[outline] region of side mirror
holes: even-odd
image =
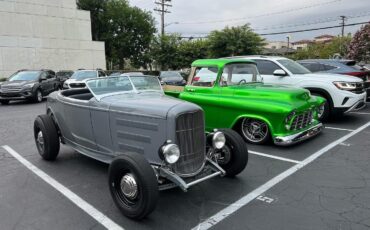
[[[287,76],[287,74],[284,70],[280,69],[276,69],[273,73],[274,76]]]
[[[40,82],[47,80],[48,79],[44,76],[40,77]]]

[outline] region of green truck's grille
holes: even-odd
[[[295,116],[295,117],[291,125],[291,130],[297,130],[302,129],[307,127],[312,123],[313,115],[314,114],[312,110],[310,110]]]

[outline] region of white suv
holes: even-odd
[[[65,81],[63,85],[63,89],[78,88],[85,88],[86,86],[86,80],[88,80],[94,78],[103,77],[107,77],[104,71],[97,69],[99,70],[87,70],[81,69],[76,71],[75,71],[71,77],[67,80]]]
[[[310,90],[311,94],[314,95],[324,97],[327,101],[324,110],[321,114],[320,120],[325,120],[331,115],[341,115],[348,112],[363,109],[366,105],[366,92],[365,92],[363,80],[355,77],[336,74],[316,73],[312,73],[307,69],[295,61],[283,57],[261,56],[243,56],[241,57],[231,57],[234,58],[240,58],[252,60],[256,62],[259,71],[265,83],[270,84],[278,84],[290,86],[301,87]]]

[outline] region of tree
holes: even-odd
[[[344,56],[347,54],[348,46],[351,40],[351,35],[346,35],[348,36],[334,38],[331,42],[327,43],[317,43],[310,45],[305,49],[298,50],[298,51],[291,56],[292,58],[296,60],[307,59],[318,59],[316,58],[325,59],[332,58],[334,55],[339,54],[340,56]]]
[[[150,49],[150,56],[151,56],[153,60],[155,65],[156,65],[162,70],[167,70],[168,68],[172,69],[176,69],[179,67],[179,63],[181,62],[179,55],[179,46],[181,42],[181,38],[179,35],[175,34],[170,34],[172,35],[157,35],[152,41]]]
[[[94,40],[99,40],[105,42],[107,61],[115,66],[118,65],[120,69],[124,69],[125,60],[129,60],[132,65],[137,66],[145,66],[147,59],[145,55],[149,48],[149,46],[156,30],[154,23],[154,19],[150,12],[144,11],[136,7],[131,7],[127,0],[78,0],[78,6],[82,9],[91,11],[92,27],[92,31]]]
[[[106,9],[106,6],[107,0],[78,0],[77,3],[77,8],[82,10],[86,10],[90,11],[92,25],[92,36],[93,40],[98,41],[102,40],[101,38],[104,33],[105,25],[103,19],[102,21],[102,16],[103,16]]]
[[[364,26],[358,31],[355,34],[349,46],[349,49],[348,58],[353,59],[359,62],[363,62],[368,63],[370,62],[370,23]]]
[[[207,58],[209,52],[208,47],[209,43],[207,39],[202,39],[204,40],[190,40],[182,41],[179,45],[178,50],[178,54],[180,59],[178,64],[180,68],[189,68],[194,60]]]
[[[263,48],[264,44],[264,39],[262,38],[251,29],[248,24],[243,26],[233,27],[227,27],[220,31],[212,31],[208,37],[209,43],[209,47],[210,55],[215,58],[222,57],[241,55],[248,55],[257,54],[261,52]]]

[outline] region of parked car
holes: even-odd
[[[183,86],[186,85],[186,81],[183,76],[179,71],[161,71],[159,77],[160,80],[162,84],[171,85]]]
[[[297,62],[299,63],[308,69],[312,72],[316,73],[317,72],[321,72],[341,74],[349,75],[360,78],[364,81],[364,86],[366,90],[368,99],[370,96],[370,69],[366,69],[366,67],[362,66],[356,64],[356,61],[352,60],[336,59],[311,59],[309,60],[302,60]]]
[[[82,69],[74,72],[72,76],[67,80],[65,81],[63,85],[63,89],[78,88],[85,88],[86,86],[86,80],[94,78],[102,77],[106,77],[106,75],[104,71],[100,70],[86,70]]]
[[[283,86],[267,85],[263,83],[257,69],[256,65],[253,61],[242,59],[206,59],[193,62],[191,73],[189,77],[188,84],[184,87],[164,85],[165,94],[173,96],[191,102],[196,103],[204,109],[206,116],[206,129],[211,130],[218,128],[232,128],[245,138],[249,143],[258,144],[263,144],[267,142],[272,138],[273,142],[277,145],[291,145],[308,139],[320,133],[322,129],[322,125],[317,119],[324,106],[325,100],[320,97],[311,96],[308,90]]]
[[[54,71],[50,70],[20,70],[15,73],[9,77],[9,79],[1,84],[0,89],[0,104],[6,105],[13,100],[27,100],[36,102],[40,102],[43,100],[43,96],[45,96],[54,91],[59,89],[59,83],[56,78]]]
[[[42,158],[46,160],[55,160],[59,152],[60,142],[69,146],[81,153],[97,160],[110,164],[109,171],[109,188],[114,201],[123,214],[131,218],[140,219],[146,216],[155,208],[158,198],[158,190],[163,190],[178,187],[185,191],[194,185],[217,176],[234,176],[243,171],[247,164],[248,156],[248,150],[243,140],[236,132],[226,129],[205,133],[204,124],[204,115],[202,109],[197,105],[165,96],[157,77],[138,75],[140,76],[124,76],[92,79],[87,81],[87,88],[66,90],[53,93],[48,97],[46,114],[38,116],[34,123],[34,135],[37,148]]]
[[[325,98],[326,102],[323,113],[321,113],[320,120],[326,120],[331,117],[336,116],[340,116],[348,112],[360,110],[366,106],[366,94],[363,81],[358,78],[338,74],[318,73],[313,73],[303,66],[292,60],[283,57],[265,56],[245,56],[241,57],[231,57],[239,59],[242,58],[252,60],[256,62],[259,71],[265,83],[272,84],[276,84],[292,86],[308,89],[312,95],[320,96]]]
[[[64,82],[67,80],[73,75],[74,71],[70,70],[61,70],[56,72],[56,77],[59,82],[60,87],[62,90]]]

